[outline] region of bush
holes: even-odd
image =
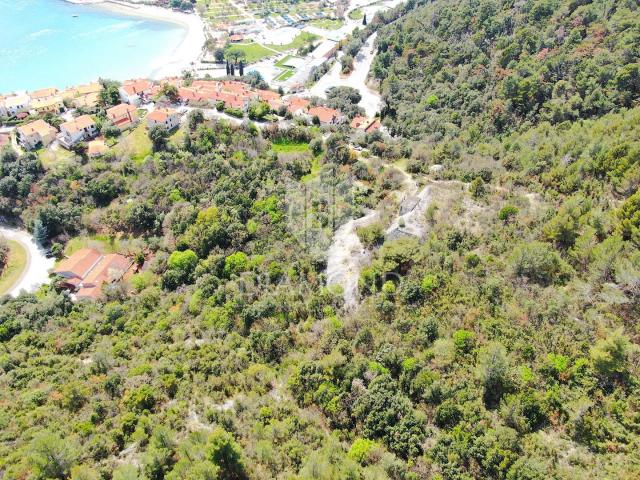
[[[529,281],[544,286],[548,285],[554,282],[567,272],[567,267],[556,251],[549,246],[540,242],[532,242],[518,246],[511,257],[511,262],[513,271],[516,276],[523,277]]]
[[[513,219],[519,212],[518,208],[512,205],[506,205],[499,211],[498,216],[499,219],[504,222],[507,223]]]

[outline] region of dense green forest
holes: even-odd
[[[380,81],[385,102],[384,123],[395,137],[311,126],[276,127],[234,126],[191,112],[185,132],[160,145],[143,162],[116,155],[45,170],[34,156],[0,153],[0,208],[6,217],[18,217],[56,252],[79,237],[110,239],[113,248],[146,263],[131,279],[107,285],[99,302],[74,302],[54,285],[0,303],[0,477],[7,479],[355,479],[634,479],[640,477],[640,248],[640,18],[636,2],[575,0],[499,1],[438,0],[413,3],[373,18],[363,35],[376,28],[378,52],[370,75]],[[340,223],[374,208],[382,213],[376,223],[357,231],[372,256],[359,275],[360,305],[344,310],[341,290],[326,287],[327,243]],[[429,227],[425,238],[383,235],[399,207],[404,171],[433,191],[424,216]],[[345,48],[356,48],[361,39],[357,35]]]

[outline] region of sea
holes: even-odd
[[[118,80],[153,75],[153,71],[162,64],[162,59],[178,45],[187,33],[186,28],[181,25],[113,13],[99,6],[74,4],[61,0],[0,0],[0,93],[50,87],[63,88],[95,80],[100,77]]]

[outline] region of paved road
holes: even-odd
[[[367,116],[374,117],[380,110],[382,105],[382,101],[379,93],[368,87],[366,80],[374,58],[375,54],[374,44],[377,33],[373,33],[366,41],[354,62],[354,71],[348,76],[341,76],[341,65],[339,61],[334,64],[328,73],[323,76],[309,91],[309,95],[326,98],[326,90],[332,87],[339,86],[347,86],[358,90],[362,97],[359,105],[364,108]]]
[[[0,226],[0,236],[16,241],[24,247],[27,253],[27,262],[21,275],[7,293],[15,297],[19,295],[21,291],[32,292],[44,284],[50,283],[49,270],[53,268],[55,261],[53,258],[47,258],[44,250],[36,244],[33,238],[28,232],[5,226]]]

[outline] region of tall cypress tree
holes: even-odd
[[[231,73],[230,67],[228,59],[226,61],[226,73],[228,77]]]
[[[242,76],[244,75],[244,67],[242,59],[239,63],[239,75]]]
[[[366,26],[367,24],[367,18],[365,13],[363,17],[362,25]]]
[[[231,64],[230,67],[230,74],[231,76],[235,76],[235,68],[233,64]]]

